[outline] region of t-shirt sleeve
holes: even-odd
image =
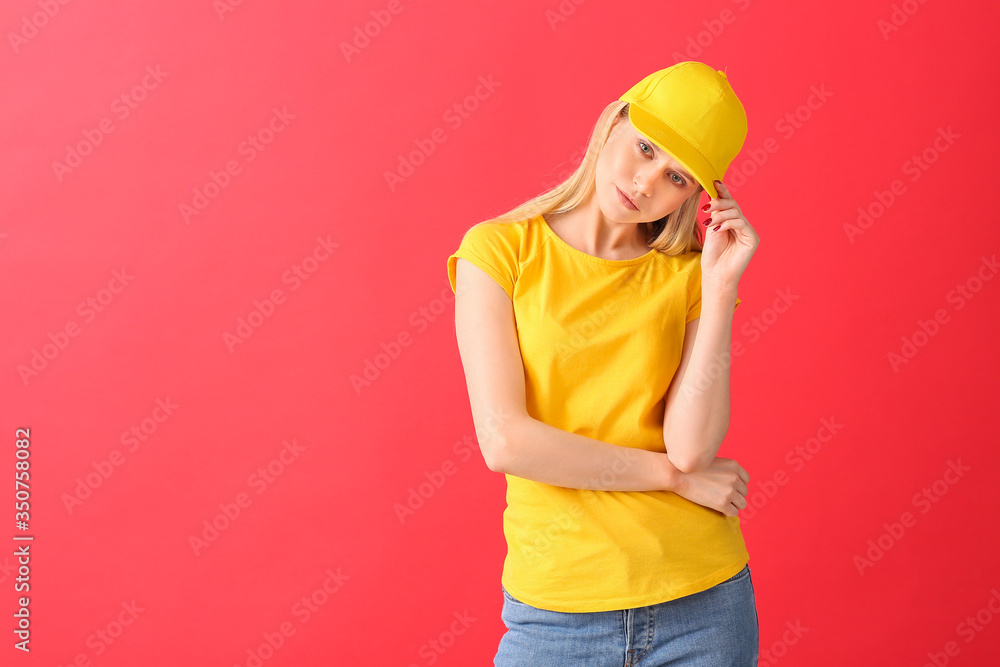
[[[688,308],[686,324],[699,317],[701,313],[702,299],[701,270],[700,265],[700,255],[692,272],[692,276],[689,283]],[[740,305],[741,299],[737,296],[736,302],[734,310]]]
[[[493,223],[483,222],[475,225],[466,232],[458,250],[448,258],[447,266],[449,282],[453,293],[456,289],[456,267],[458,258],[465,259],[482,270],[501,286],[513,301],[514,287],[518,272],[518,252],[519,244],[509,223]]]

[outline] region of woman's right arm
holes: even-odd
[[[696,473],[684,474],[671,464],[666,454],[608,443],[560,429],[530,417],[526,409],[524,370],[516,334],[513,304],[504,290],[481,269],[460,257],[456,265],[456,333],[478,440],[487,466],[492,470],[548,484],[571,488],[616,491],[670,490],[698,503],[726,513],[727,506],[735,513],[731,496],[736,493],[732,467],[720,458],[707,469]]]

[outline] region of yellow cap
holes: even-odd
[[[682,164],[714,199],[719,196],[713,181],[722,180],[728,167],[742,148],[747,132],[747,118],[743,107],[729,83],[726,74],[700,62],[685,61],[649,75],[636,84],[618,99],[629,102],[629,119],[636,129]]]

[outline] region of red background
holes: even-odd
[[[25,656],[6,633],[3,664],[189,665],[277,665],[486,665],[501,638],[504,478],[488,470],[478,452],[455,335],[445,263],[468,227],[515,206],[569,174],[602,108],[649,72],[692,58],[725,70],[749,114],[749,137],[725,181],[763,240],[741,284],[733,338],[744,346],[732,369],[733,418],[723,451],[751,473],[751,509],[743,512],[761,625],[761,665],[988,664],[1000,646],[1000,575],[995,521],[997,310],[1000,282],[986,263],[998,250],[992,165],[998,144],[998,7],[986,2],[691,3],[503,2],[243,2],[222,13],[211,1],[153,4],[11,0],[3,5],[0,267],[3,517],[0,594],[5,615],[17,608],[14,512],[15,428],[30,427],[31,653]],[[391,187],[385,176],[416,151],[413,170]],[[860,206],[874,216],[855,234]],[[774,309],[780,291],[793,295],[791,306]],[[244,142],[253,135],[261,142],[252,160]],[[305,618],[301,598],[315,596],[314,610]],[[966,468],[959,478],[946,473],[951,460]],[[300,447],[280,463],[284,440]],[[121,440],[135,426],[145,440]],[[182,206],[204,206],[186,221]],[[156,400],[177,405],[165,417]],[[446,112],[468,103],[464,118]]]

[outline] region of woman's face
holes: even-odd
[[[638,132],[627,117],[618,118],[598,159],[596,170],[596,186],[599,204],[605,217],[610,221],[643,223],[656,221],[679,208],[685,200],[700,189],[699,184],[671,155],[662,150]],[[634,203],[638,210],[632,208],[621,199],[618,190]]]

